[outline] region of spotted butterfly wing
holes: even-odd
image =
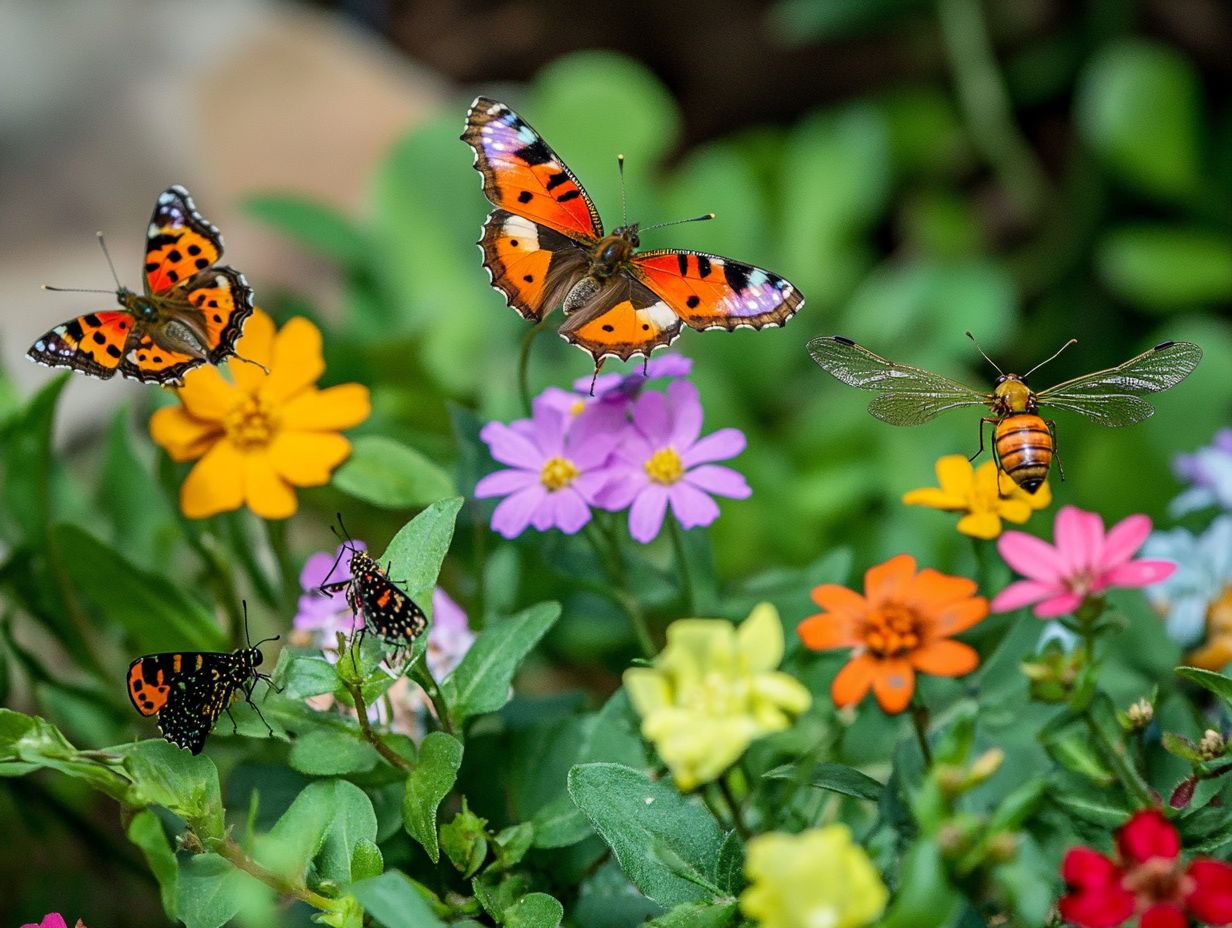
[[[144,716],[156,716],[159,730],[167,741],[196,754],[200,753],[220,714],[228,707],[238,691],[248,694],[256,675],[255,666],[261,659],[250,648],[232,652],[173,652],[148,655],[135,659],[130,665],[128,676],[128,692],[135,709]]]
[[[785,278],[751,265],[703,252],[670,249],[643,252],[632,258],[633,272],[652,291],[661,298],[684,323],[697,330],[720,329],[732,330],[743,327],[758,329],[783,325],[803,306],[803,296]]]
[[[611,278],[585,307],[570,315],[559,330],[562,337],[590,353],[598,364],[608,357],[616,357],[623,361],[640,354],[648,357],[655,348],[669,345],[680,335],[682,320],[669,305],[646,285],[625,274],[618,274]]]
[[[397,646],[407,646],[427,628],[427,616],[411,597],[392,582],[387,574],[373,558],[363,551],[355,551],[351,558],[352,578],[349,583],[348,599],[353,609],[363,614],[365,627],[388,643]]]
[[[127,352],[133,328],[133,316],[126,311],[103,311],[87,314],[58,325],[35,342],[28,351],[28,358],[50,367],[67,367],[101,379],[109,379],[117,372]]]

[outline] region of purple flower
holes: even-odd
[[[518,537],[529,525],[542,532],[555,527],[569,535],[578,532],[589,520],[596,495],[612,477],[608,464],[611,452],[627,428],[621,418],[596,410],[587,410],[572,417],[549,398],[538,397],[533,405],[533,418],[508,424],[489,422],[480,433],[495,460],[511,466],[483,477],[477,484],[474,495],[479,498],[505,496],[493,513],[491,527],[506,538]]]
[[[752,493],[743,476],[732,469],[711,463],[733,457],[745,448],[745,436],[736,428],[725,428],[699,439],[703,414],[696,387],[687,381],[672,381],[666,393],[644,392],[632,404],[633,425],[616,451],[618,476],[600,493],[599,504],[614,511],[629,507],[629,529],[633,539],[646,544],[659,534],[669,503],[674,516],[685,529],[712,524],[720,510],[710,494],[743,500]]]
[[[327,578],[331,583],[351,580],[349,551],[341,544],[336,552],[318,552],[307,559],[300,575],[300,585],[303,592],[298,601],[298,610],[293,622],[293,629],[308,634],[316,646],[331,647],[336,640],[336,632],[341,631],[349,634],[352,629],[362,627],[363,617],[354,617],[346,601],[345,592],[323,593],[320,588]],[[360,550],[366,550],[365,542],[357,541],[351,546]]]
[[[475,634],[470,630],[466,613],[439,585],[433,592],[433,618],[427,644],[426,660],[434,678],[439,681],[451,673],[469,650],[475,639]]]
[[[593,395],[595,400],[620,403],[636,398],[649,381],[668,378],[673,379],[687,377],[691,372],[692,360],[686,356],[675,354],[665,354],[651,359],[645,364],[644,369],[624,374],[611,373],[597,377],[594,381]],[[591,378],[583,377],[574,381],[573,386],[577,393],[589,396],[591,392]]]
[[[1171,508],[1175,515],[1180,515],[1209,506],[1216,505],[1225,510],[1232,511],[1232,429],[1223,429],[1216,433],[1209,447],[1199,449],[1196,453],[1178,455],[1174,461],[1174,469],[1178,477],[1192,485],[1173,502]]]

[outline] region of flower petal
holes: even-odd
[[[681,526],[686,530],[696,527],[709,525],[717,519],[720,513],[718,505],[710,496],[683,480],[671,486],[667,492],[672,511]]]
[[[1173,861],[1180,854],[1180,839],[1176,827],[1171,823],[1156,809],[1148,809],[1137,812],[1122,826],[1117,835],[1117,846],[1123,860],[1139,864],[1156,857]]]
[[[185,409],[175,406],[168,406],[156,410],[150,420],[149,426],[152,440],[165,449],[172,459],[178,462],[196,459],[205,454],[224,434],[221,426],[216,422],[194,418]]]
[[[1104,527],[1102,519],[1098,514],[1082,510],[1074,506],[1066,506],[1061,508],[1055,520],[1054,535],[1057,549],[1070,566],[1071,573],[1090,569],[1097,563],[1103,543]]]
[[[193,468],[181,486],[180,495],[181,510],[189,518],[204,518],[218,513],[237,509],[244,503],[245,469],[244,455],[226,439],[216,442]]]
[[[910,661],[916,670],[936,676],[955,677],[964,675],[973,671],[979,665],[979,656],[975,649],[963,643],[947,639],[940,639],[925,644],[910,654]]]
[[[294,515],[297,508],[296,496],[290,484],[278,474],[268,452],[253,452],[244,455],[245,473],[245,502],[254,513],[264,519],[284,519]]]
[[[772,671],[778,667],[783,658],[785,643],[780,617],[777,609],[771,603],[763,602],[756,605],[736,631],[737,643],[746,661],[748,670],[755,674]]]
[[[635,499],[650,482],[644,470],[613,468],[614,474],[610,480],[596,496],[596,504],[610,511],[619,511],[629,507]]]
[[[212,365],[202,365],[190,371],[184,376],[184,385],[175,392],[188,413],[196,418],[221,422],[227,414],[243,397],[242,393],[223,378],[218,368]]]
[[[231,359],[228,363],[228,370],[235,383],[240,389],[252,394],[256,394],[268,377],[259,365],[269,368],[272,362],[275,327],[272,318],[258,307],[245,322],[242,335],[235,344],[235,352],[255,364]]]
[[[1153,904],[1141,914],[1138,924],[1138,928],[1188,928],[1190,921],[1183,909],[1174,903],[1166,902],[1161,902]]]
[[[939,486],[945,493],[965,500],[971,497],[975,487],[976,472],[971,462],[965,455],[955,454],[941,457],[936,461],[935,470]],[[987,462],[981,466],[981,472],[988,466]]]
[[[844,647],[852,647],[862,642],[858,634],[859,627],[855,621],[840,613],[830,612],[812,615],[806,618],[797,625],[797,631],[804,645],[812,650],[821,651]]]
[[[1186,874],[1193,882],[1193,888],[1186,898],[1186,904],[1189,910],[1199,921],[1213,925],[1226,925],[1232,922],[1232,865],[1222,861],[1206,858],[1199,858],[1192,861]]]
[[[863,622],[868,612],[868,601],[858,593],[836,583],[824,583],[819,586],[815,586],[810,594],[814,602],[827,612],[832,612],[852,622]]]
[[[873,685],[874,694],[883,711],[889,714],[896,714],[906,709],[910,702],[914,689],[915,674],[911,663],[904,658],[894,658],[881,661]]]
[[[832,698],[836,706],[842,707],[860,702],[868,692],[879,669],[879,660],[866,653],[855,656],[841,669],[832,682],[831,691]]]
[[[1033,580],[1020,580],[1012,583],[1000,592],[991,602],[990,608],[993,613],[1009,612],[1041,601],[1060,592],[1060,588],[1054,585]]]
[[[1115,567],[1103,574],[1100,579],[1105,586],[1134,587],[1146,586],[1160,582],[1171,576],[1177,570],[1177,564],[1171,561],[1151,560],[1134,560]]]
[[[961,511],[965,509],[967,501],[965,498],[949,493],[942,488],[918,488],[907,492],[902,496],[902,503],[906,505],[913,505],[947,511]]]
[[[540,482],[539,474],[535,471],[520,469],[505,469],[486,475],[478,481],[474,490],[474,496],[481,499],[499,496],[505,496],[524,489]]]
[[[683,479],[688,483],[709,493],[735,499],[747,499],[752,492],[743,475],[732,469],[721,465],[707,464],[695,468],[686,472]]]
[[[633,501],[629,511],[629,528],[631,536],[640,543],[648,543],[656,537],[661,529],[668,502],[668,493],[666,487],[652,482],[646,485]]]
[[[702,438],[690,447],[681,451],[682,462],[686,468],[692,468],[696,465],[729,459],[740,454],[746,446],[745,435],[737,428],[724,428]]]
[[[1040,618],[1053,618],[1063,615],[1073,613],[1083,601],[1084,596],[1073,593],[1062,593],[1040,603],[1034,610],[1034,614]]]
[[[515,467],[539,472],[543,466],[546,456],[527,436],[503,423],[493,421],[488,423],[481,429],[480,437],[489,447],[490,453],[496,461]]]
[[[888,601],[897,598],[900,591],[907,587],[914,575],[916,563],[912,556],[905,554],[900,554],[879,565],[869,568],[865,574],[865,596],[871,608],[878,608]]]
[[[295,486],[318,486],[328,483],[333,470],[347,458],[351,450],[350,440],[334,432],[304,432],[280,430],[268,447],[269,459],[280,476]]]
[[[1035,537],[1021,532],[1007,531],[998,539],[997,548],[1002,557],[1010,567],[1027,578],[1044,582],[1056,581],[1071,574],[1077,569],[1058,549]]]
[[[679,450],[692,447],[700,434],[703,418],[703,410],[699,398],[697,388],[690,382],[683,380],[675,380],[667,387],[667,394],[671,408],[673,421],[669,441],[671,445]]]
[[[368,387],[355,383],[348,383],[321,390],[311,389],[303,391],[289,400],[281,407],[280,416],[281,426],[286,429],[310,431],[330,431],[352,427],[366,420],[372,411]]]
[[[661,447],[667,445],[671,431],[671,420],[668,408],[667,397],[661,392],[645,392],[639,396],[633,406],[632,413],[633,423],[641,434],[655,447]]]
[[[514,538],[521,534],[529,524],[535,512],[544,501],[548,491],[540,484],[534,484],[505,498],[496,508],[492,515],[491,528],[506,538]]]
[[[582,528],[591,518],[590,509],[580,494],[572,488],[564,488],[556,493],[557,501],[555,523],[557,528],[566,534],[574,534]]]
[[[960,533],[979,539],[990,540],[999,536],[1002,526],[1001,519],[995,512],[980,512],[969,514],[960,519],[957,525],[957,529]],[[1025,521],[1028,511],[1020,521]]]
[[[270,374],[261,386],[262,395],[275,403],[281,403],[314,384],[325,371],[321,333],[317,326],[304,317],[294,317],[283,325],[274,338]]]
[[[1076,847],[1067,852],[1062,864],[1062,875],[1072,891],[1061,898],[1058,903],[1060,914],[1065,921],[1084,928],[1117,928],[1133,913],[1135,906],[1135,895],[1121,886],[1121,871],[1112,861],[1090,848]]]

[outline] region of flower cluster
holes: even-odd
[[[744,434],[730,427],[701,437],[703,411],[696,387],[682,378],[689,370],[686,359],[669,356],[649,362],[646,373],[598,379],[594,397],[551,388],[534,400],[531,418],[507,424],[490,421],[480,433],[494,459],[508,467],[483,477],[474,490],[478,498],[503,497],[493,512],[491,528],[510,539],[532,527],[541,532],[554,528],[571,535],[590,522],[593,508],[628,512],[629,532],[635,540],[647,544],[660,533],[668,510],[684,529],[709,525],[720,515],[713,496],[746,499],[751,491],[740,473],[715,463],[736,456],[745,448]],[[648,380],[673,378],[665,392],[644,389]]]
[[[796,678],[777,670],[786,647],[778,611],[765,603],[758,605],[738,628],[723,619],[680,619],[667,628],[667,645],[650,667],[634,667],[624,672],[624,683],[631,702],[642,718],[642,734],[655,745],[679,788],[687,791],[714,780],[739,759],[753,739],[784,729],[812,703],[808,690]]]

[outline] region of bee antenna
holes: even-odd
[[[620,183],[622,210],[622,226],[628,226],[627,214],[625,186],[624,179],[624,154],[618,154],[618,171]]]
[[[1064,344],[1052,355],[1032,368],[1027,374],[1023,375],[1024,380],[1041,367],[1053,360],[1065,351],[1069,347],[1077,343],[1077,338],[1071,338]]]
[[[642,227],[640,231],[643,232],[668,226],[692,222],[707,221],[712,220],[716,218],[716,214],[712,212],[700,216],[658,223],[653,225]]]
[[[973,343],[983,358],[996,370],[999,375],[1004,376],[1003,372],[982,349],[977,341],[971,331],[967,330],[965,334]]]
[[[115,267],[106,245],[103,233],[99,230],[96,234],[100,246],[103,252],[112,274],[115,282],[117,290],[123,289],[118,277]]]

